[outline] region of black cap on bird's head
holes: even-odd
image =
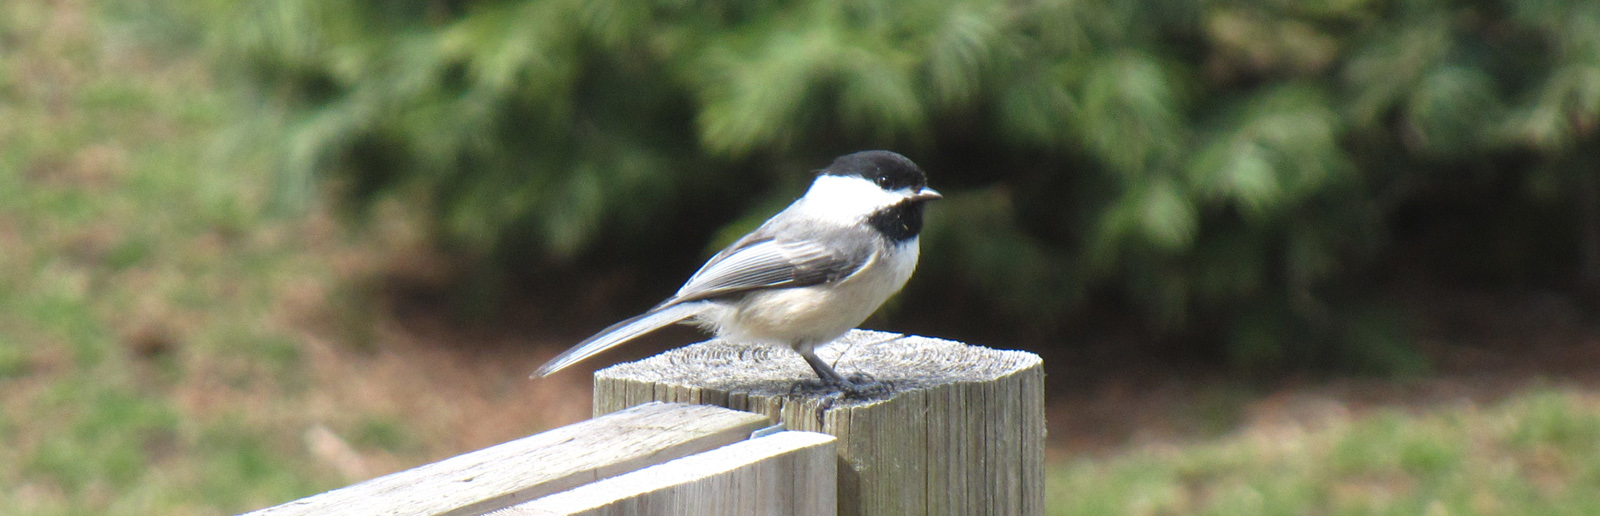
[[[858,152],[838,157],[826,168],[820,171],[820,175],[849,176],[859,176],[872,182],[885,190],[893,190],[908,189],[915,193],[927,189],[927,179],[925,174],[913,161],[895,152],[880,150]]]
[[[839,157],[819,173],[819,183],[824,177],[858,178],[876,186],[875,195],[850,188],[834,192],[856,192],[842,197],[862,199],[872,211],[864,214],[864,222],[892,242],[904,242],[913,240],[922,230],[924,205],[929,201],[942,198],[940,193],[928,187],[925,173],[911,160],[895,152],[877,150],[859,152]],[[844,208],[843,213],[854,213],[851,208]],[[832,206],[851,206],[849,202]],[[861,185],[864,189],[871,190],[871,186]]]

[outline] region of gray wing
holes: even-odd
[[[664,326],[699,315],[708,305],[694,302],[760,289],[793,288],[838,281],[858,271],[870,258],[876,237],[866,230],[814,227],[780,213],[767,223],[714,256],[672,297],[643,314],[618,323],[581,342],[539,368],[533,376],[544,376]]]
[[[762,227],[716,255],[694,274],[676,294],[662,305],[707,299],[758,289],[801,287],[836,281],[855,273],[870,257],[870,248],[865,240],[835,239],[831,242],[825,239],[798,237],[782,237]],[[861,242],[857,245],[839,245],[850,242]]]

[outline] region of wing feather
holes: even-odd
[[[540,367],[532,376],[537,377],[546,376],[582,360],[660,328],[694,316],[700,311],[701,307],[691,303],[662,307],[614,324],[607,328],[570,348]]]
[[[802,287],[836,280],[852,273],[865,261],[865,256],[854,256],[841,250],[810,241],[788,241],[768,238],[743,241],[717,255],[692,276],[668,303],[676,303],[710,298],[757,289]]]

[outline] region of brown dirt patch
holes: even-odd
[[[1458,403],[1490,403],[1530,387],[1560,385],[1600,386],[1600,332],[1575,303],[1547,293],[1503,293],[1435,290],[1419,293],[1414,300],[1423,319],[1421,344],[1437,366],[1436,374],[1410,379],[1359,378],[1293,375],[1273,380],[1240,380],[1221,368],[1200,364],[1140,362],[1138,358],[1092,351],[1085,352],[1107,363],[1092,368],[1053,366],[1047,378],[1050,452],[1056,460],[1072,455],[1109,453],[1126,446],[1205,439],[1240,431],[1300,431],[1345,422],[1377,409],[1419,410]],[[324,393],[328,410],[352,404],[401,415],[424,430],[432,460],[589,418],[589,370],[696,340],[693,333],[676,333],[551,378],[529,381],[527,372],[583,335],[569,326],[465,325],[441,314],[445,311],[391,301],[382,308],[373,350],[343,349],[329,339],[315,339],[316,384],[341,384],[337,392]],[[392,461],[376,470],[386,471],[410,465]]]

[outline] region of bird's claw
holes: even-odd
[[[868,399],[885,395],[893,392],[894,388],[893,383],[877,381],[870,375],[863,373],[856,373],[851,375],[842,382],[830,382],[820,379],[798,380],[791,388],[789,392],[791,396],[798,394],[825,394],[824,399],[836,400],[840,399],[859,400]]]

